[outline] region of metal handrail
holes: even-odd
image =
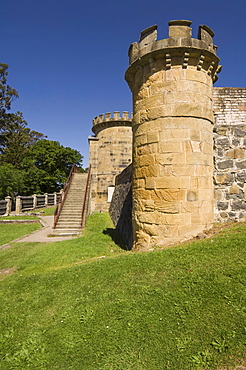
[[[88,174],[86,184],[84,196],[82,210],[81,226],[83,229],[86,218],[86,214],[85,210],[86,211],[87,197],[88,192],[90,183],[91,169],[91,164],[88,169]]]
[[[53,229],[55,229],[61,213],[63,206],[65,202],[66,197],[72,181],[73,175],[74,173],[78,172],[78,168],[77,168],[76,164],[73,164],[66,182],[64,186],[62,195],[59,200],[56,207],[54,214],[54,220]]]

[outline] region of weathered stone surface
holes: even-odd
[[[235,184],[229,188],[229,194],[239,194],[240,192],[240,188]]]
[[[246,160],[238,162],[236,162],[236,167],[239,169],[246,169]]]
[[[226,157],[236,159],[240,159],[245,158],[245,149],[234,148],[229,150],[225,153]]]
[[[235,129],[234,133],[235,137],[245,137],[246,135],[246,131],[244,130],[239,129]]]
[[[246,88],[215,88],[213,93],[214,99],[214,106],[216,125],[214,130],[215,134],[215,166],[216,166],[214,178],[215,182],[215,196],[217,200],[227,201],[227,212],[221,212],[215,207],[217,221],[223,221],[228,219],[233,220],[239,219],[244,207],[245,191],[246,176],[244,175],[246,151],[245,144],[246,130],[245,126],[246,118]],[[228,166],[228,168],[224,168],[217,164],[224,161]],[[232,163],[225,162],[230,158]],[[224,172],[226,169],[226,175]]]
[[[229,173],[216,173],[214,177],[216,185],[217,184],[229,185],[233,183],[234,178],[233,174]]]
[[[93,121],[93,131],[96,136],[94,137],[89,137],[90,151],[90,157],[89,162],[91,165],[91,171],[92,175],[91,184],[90,212],[103,212],[108,211],[110,203],[108,196],[108,188],[114,186],[115,176],[118,174],[132,162],[132,120],[129,116],[128,112],[123,112],[121,118],[119,112],[114,112],[114,114],[108,113],[96,117]]]
[[[246,171],[242,171],[242,172],[237,173],[236,177],[237,181],[242,183],[246,183]]]
[[[230,146],[230,143],[228,138],[226,137],[224,138],[220,138],[216,140],[216,144],[219,146],[221,146],[225,148]]]
[[[218,169],[224,170],[222,169],[228,169],[233,167],[233,161],[231,160],[225,160],[223,161],[218,161],[217,164]]]
[[[228,202],[223,202],[219,201],[218,200],[217,205],[218,210],[227,210],[229,205]]]
[[[132,166],[130,165],[119,175],[116,178],[116,185],[110,206],[109,211],[111,217],[113,221],[117,231],[122,237],[127,248],[131,250],[133,242],[132,217],[132,191],[131,187],[132,179]]]
[[[201,232],[202,228],[213,222],[213,201],[207,201],[213,198],[213,154],[212,131],[213,114],[212,107],[212,69],[206,70],[213,60],[216,65],[218,60],[211,45],[207,45],[207,52],[211,52],[208,59],[198,68],[194,68],[200,61],[200,53],[197,53],[197,48],[201,40],[196,40],[196,50],[189,48],[193,41],[188,41],[189,59],[184,56],[185,41],[180,50],[180,44],[176,44],[175,37],[187,36],[186,25],[172,24],[170,31],[172,38],[167,41],[175,49],[169,49],[165,52],[165,41],[158,41],[139,50],[139,59],[131,59],[131,64],[126,74],[126,78],[133,93],[134,109],[133,136],[133,194],[134,200],[133,217],[136,221],[135,234],[135,246],[157,243],[165,244],[171,238],[182,239],[197,232]],[[200,45],[202,51],[207,39],[206,30],[201,29],[204,41]],[[161,50],[156,61],[153,45]],[[195,226],[198,212],[203,214],[199,219],[199,225]],[[168,219],[172,214],[172,229],[168,223]],[[149,144],[159,144],[156,146],[149,148]],[[163,227],[163,222],[167,222],[168,227]],[[191,225],[191,217],[194,213],[192,221],[195,225]],[[213,42],[209,35],[209,44]],[[204,54],[206,59],[208,54]]]
[[[237,201],[233,202],[233,203],[231,207],[232,211],[245,210],[246,210],[246,202],[244,201]]]

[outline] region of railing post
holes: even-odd
[[[56,205],[57,203],[57,192],[54,192],[54,200],[53,205]]]
[[[6,205],[6,212],[5,214],[6,216],[10,214],[11,213],[12,203],[12,198],[10,196],[6,196],[8,197],[5,197]]]
[[[48,193],[43,194],[45,195],[45,202],[44,207],[47,207],[48,205]]]
[[[89,190],[90,185],[91,175],[91,165],[90,165],[88,170],[88,174],[86,184],[84,196],[82,208],[82,214],[81,223],[81,227],[83,228],[85,224],[87,213],[88,207],[87,209],[87,204],[88,198],[87,198],[90,194],[90,188]]]
[[[33,209],[36,209],[37,203],[37,195],[35,194],[32,195],[33,199]]]
[[[21,196],[17,196],[16,199],[16,208],[15,212],[17,215],[21,213],[22,207],[22,205]]]

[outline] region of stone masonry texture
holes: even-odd
[[[132,249],[133,240],[132,229],[132,165],[130,165],[125,169],[117,176],[116,175],[115,189],[112,200],[110,206],[109,212],[112,219],[116,227],[117,232],[122,236],[125,245],[128,249]]]
[[[118,174],[132,162],[132,120],[129,116],[128,112],[123,112],[121,117],[119,112],[114,112],[114,114],[108,113],[100,115],[93,120],[93,131],[96,136],[89,137],[91,173],[92,173],[91,182],[90,207],[90,212],[104,212],[108,211],[110,203],[108,199],[108,188],[114,187],[115,177]]]
[[[245,166],[246,150],[246,88],[227,88],[215,87],[213,90],[213,105],[215,120],[213,137],[214,149],[214,193],[215,217],[214,221],[218,222],[235,221],[246,218],[246,170]],[[117,230],[123,237],[128,248],[132,248],[132,235],[131,218],[132,211],[131,190],[132,166],[129,167],[116,177],[116,186],[115,191],[110,208],[110,215],[115,224]]]
[[[141,32],[140,42],[132,44],[129,50],[130,64],[125,76],[133,95],[133,176],[132,180],[133,202],[133,221],[134,249],[142,249],[151,247],[155,245],[168,245],[196,235],[205,229],[211,227],[214,220],[213,151],[213,125],[214,119],[212,101],[213,82],[217,79],[218,64],[219,59],[216,55],[216,48],[213,44],[213,32],[206,26],[200,26],[198,39],[191,39],[190,21],[171,21],[169,25],[169,39],[157,41],[157,25]]]
[[[224,221],[241,219],[246,217],[246,88],[237,88],[219,87],[214,89],[213,94],[213,104],[215,117],[214,134],[214,173],[215,195],[215,221]]]
[[[126,73],[126,78],[133,95],[133,119],[124,111],[121,118],[119,112],[98,116],[93,121],[93,131],[95,136],[89,137],[90,149],[90,163],[92,168],[91,211],[109,211],[118,231],[122,236],[128,248],[143,249],[158,245],[169,245],[194,236],[210,227],[214,221],[220,222],[246,219],[246,88],[224,87],[212,87],[221,69],[213,41],[213,32],[208,26],[200,26],[197,40],[192,38],[191,21],[170,21],[169,26],[169,38],[157,41],[157,26],[150,27],[142,32],[138,43],[133,43],[129,50],[130,65]],[[115,180],[115,189],[109,210],[108,187],[113,185]]]

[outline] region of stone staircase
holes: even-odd
[[[81,224],[82,220],[82,210],[86,185],[88,174],[86,173],[74,173],[65,201],[63,206],[57,223],[55,228],[52,232],[52,235],[77,235],[82,232],[82,228]]]

